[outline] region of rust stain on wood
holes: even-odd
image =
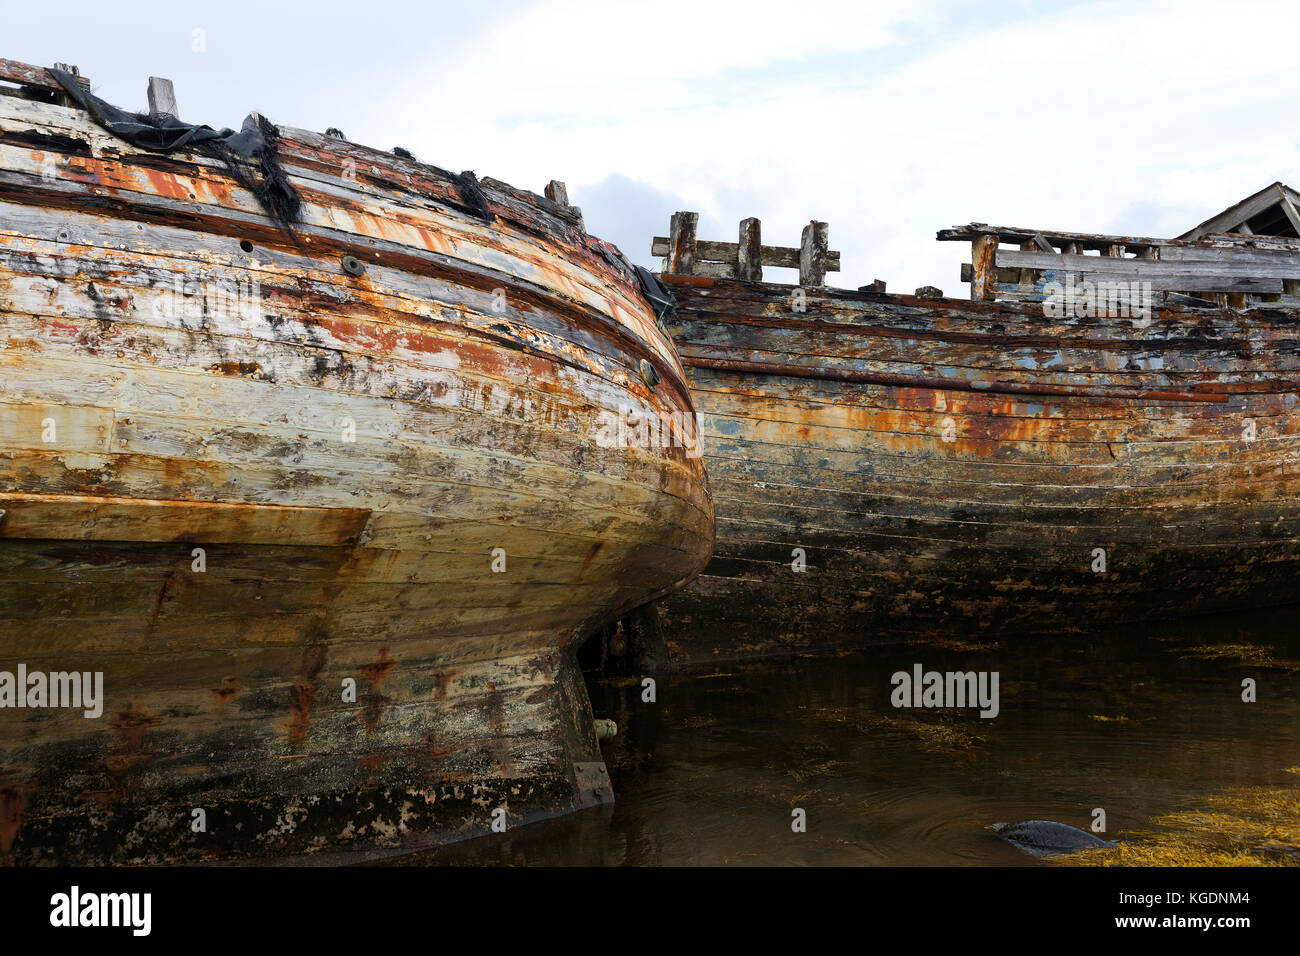
[[[380,686],[397,662],[389,656],[388,646],[380,647],[376,660],[363,666],[362,673],[367,684],[366,701],[363,711],[363,722],[368,732],[373,732],[379,724],[384,707],[390,699],[380,693]]]
[[[23,812],[26,806],[26,798],[22,787],[17,785],[0,786],[0,856],[9,858],[13,845],[14,839],[22,823]]]
[[[144,746],[144,735],[147,730],[163,723],[162,718],[140,710],[131,709],[119,712],[109,725],[128,750],[135,752],[142,751]]]
[[[309,644],[303,651],[301,665],[298,675],[290,690],[291,697],[289,707],[291,715],[289,733],[291,745],[296,748],[301,746],[309,727],[312,707],[318,690],[317,678],[325,662],[328,651],[327,644]]]
[[[214,688],[210,691],[221,705],[227,704],[231,699],[239,694],[240,690],[238,677],[225,677],[221,686]]]

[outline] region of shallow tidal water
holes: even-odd
[[[613,805],[390,861],[410,865],[1046,865],[986,831],[990,823],[1045,818],[1089,829],[1094,808],[1105,809],[1105,839],[1133,840],[1165,825],[1156,818],[1200,808],[1249,787],[1267,794],[1300,795],[1300,607],[1066,637],[879,647],[839,655],[658,670],[655,703],[642,703],[641,678],[588,676],[596,716],[617,720],[619,734],[602,746],[617,798]],[[983,720],[975,709],[899,709],[891,706],[891,675],[920,663],[926,670],[999,672],[1000,713]],[[1257,702],[1242,702],[1242,678],[1256,680]],[[792,832],[792,810],[806,810],[807,832]]]

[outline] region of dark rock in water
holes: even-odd
[[[987,828],[1023,851],[1039,857],[1043,857],[1100,847],[1114,847],[1117,842],[1104,840],[1087,831],[1058,822],[1041,820],[1030,820],[1011,823],[994,823]]]

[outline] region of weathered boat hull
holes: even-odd
[[[509,825],[611,799],[574,653],[583,636],[697,573],[712,547],[713,515],[701,461],[679,447],[635,447],[609,424],[631,415],[684,418],[692,411],[680,364],[621,255],[585,234],[569,208],[489,180],[480,185],[406,159],[301,131],[280,129],[279,160],[304,202],[292,235],[277,227],[219,163],[188,153],[144,153],[107,134],[76,109],[0,94],[0,671],[103,673],[102,717],[71,708],[0,708],[0,855],[12,862],[146,862],[276,855],[355,846],[416,846],[487,830],[496,815]]]
[[[666,275],[678,299],[677,317],[669,322],[690,377],[717,508],[718,542],[711,564],[688,588],[660,603],[674,653],[685,659],[836,647],[849,644],[1015,632],[1080,631],[1107,623],[1291,602],[1300,576],[1299,338],[1295,311],[1161,310],[1144,329],[1125,319],[1049,319],[1040,307],[808,288],[806,312],[792,312],[791,286]]]

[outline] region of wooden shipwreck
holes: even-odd
[[[152,151],[113,135],[87,111],[104,109],[61,74],[0,60],[0,859],[11,862],[148,862],[424,845],[604,802],[612,797],[573,650],[585,635],[688,580],[708,559],[714,518],[701,460],[678,441],[638,444],[625,419],[684,422],[694,413],[681,364],[634,272],[615,248],[588,235],[557,183],[543,196],[348,142],[336,129],[322,135],[251,119],[244,132],[264,139],[242,167],[227,155],[240,144]],[[152,82],[146,134],[182,127],[167,83]],[[273,187],[297,197],[292,221],[266,197]]]
[[[839,264],[822,222],[809,223],[798,249],[763,246],[757,220],[742,222],[738,243],[697,241],[694,214],[680,213],[652,247],[678,303],[668,323],[688,371],[717,509],[718,547],[707,569],[688,588],[660,602],[665,626],[677,657],[690,659],[973,634],[1079,631],[1109,623],[1292,602],[1300,569],[1300,286],[1300,243],[1294,238],[1213,232],[1180,241],[973,225],[941,231],[939,239],[971,242],[970,301],[948,298],[931,286],[897,296],[878,281],[856,290],[825,287],[825,272]],[[762,281],[762,267],[773,262],[800,269],[799,286]]]

